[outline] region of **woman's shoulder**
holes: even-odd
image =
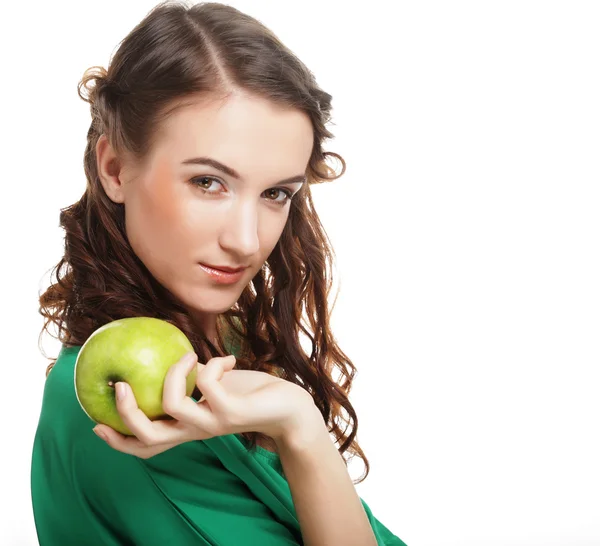
[[[41,418],[58,415],[62,416],[61,421],[65,421],[68,413],[79,413],[80,407],[76,397],[74,383],[74,368],[81,346],[68,346],[63,344],[57,358],[49,372],[45,381],[41,414]]]
[[[74,368],[80,347],[69,347],[63,346],[52,368],[45,381],[43,396],[33,449],[34,453],[41,450],[47,460],[70,460],[79,445],[90,440],[86,437],[88,433],[95,438],[92,430],[96,423],[82,410],[76,395],[74,381]]]

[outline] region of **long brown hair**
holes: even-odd
[[[346,162],[336,153],[323,151],[323,141],[334,136],[325,126],[331,119],[331,95],[319,88],[311,71],[267,28],[257,20],[226,4],[166,2],[159,3],[121,42],[107,69],[95,66],[87,69],[77,87],[80,98],[89,103],[92,117],[84,158],[87,186],[80,200],[60,211],[60,225],[65,231],[65,252],[51,273],[56,279],[39,298],[39,312],[45,319],[39,340],[51,322],[58,327],[58,339],[66,346],[81,346],[96,329],[113,320],[134,316],[156,317],[173,323],[187,335],[200,358],[225,355],[224,331],[233,332],[244,348],[236,363],[238,368],[272,372],[278,367],[283,378],[301,386],[311,394],[337,444],[346,465],[357,454],[366,468],[357,484],[369,475],[369,463],[356,440],[358,419],[348,396],[357,369],[338,346],[330,327],[329,297],[334,252],[312,203],[310,185],[335,180],[345,172]],[[140,161],[147,157],[162,122],[177,108],[206,94],[227,96],[233,89],[241,89],[274,102],[303,111],[311,118],[315,141],[307,169],[307,182],[292,202],[287,223],[273,252],[231,309],[220,317],[225,327],[219,327],[217,346],[195,327],[185,308],[153,277],[132,250],[126,236],[123,205],[112,202],[105,193],[98,176],[95,148],[99,137],[104,133],[117,154],[127,154]],[[339,175],[326,163],[327,157],[336,157],[343,167]],[[255,447],[259,432],[243,433],[251,448]],[[301,348],[300,333],[310,340],[310,355]],[[335,369],[340,379],[332,377]]]

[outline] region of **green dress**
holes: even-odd
[[[91,429],[96,425],[79,406],[74,390],[74,367],[80,346],[70,347],[63,345],[56,363],[46,380],[41,411],[33,447],[31,471],[31,489],[34,518],[40,546],[199,546],[277,546],[302,544],[302,537],[291,495],[278,455],[258,446],[258,451],[250,452],[242,435],[233,434],[181,444],[151,458],[143,459],[117,451],[96,436]],[[367,504],[361,499],[380,546],[407,546],[373,516]]]

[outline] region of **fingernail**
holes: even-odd
[[[122,401],[125,397],[126,393],[126,389],[124,384],[123,384],[119,382],[116,384],[117,398],[118,401]]]
[[[96,435],[106,442],[108,441],[106,434],[101,431],[97,430],[98,429],[94,428],[93,431]]]
[[[183,359],[185,364],[188,364],[195,360],[196,355],[195,352],[188,352],[181,358]]]

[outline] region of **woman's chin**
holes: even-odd
[[[222,298],[218,300],[186,302],[186,305],[192,317],[200,321],[223,314],[230,310],[234,306],[238,299],[226,298],[228,299]]]

